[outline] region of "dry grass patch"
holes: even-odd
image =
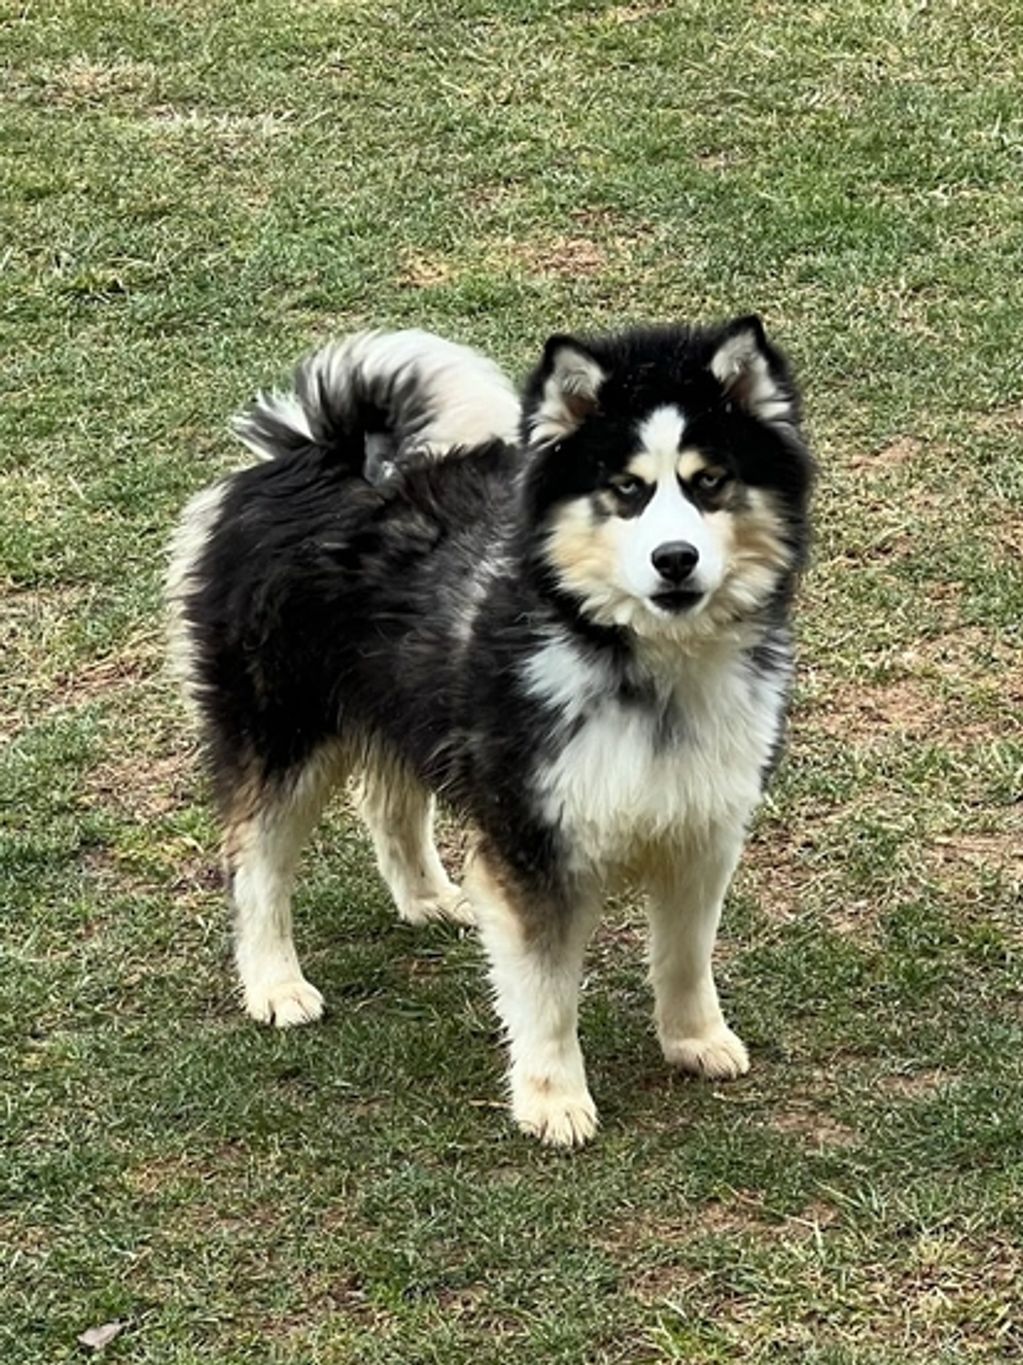
[[[1010,406],[991,410],[979,417],[975,423],[977,430],[985,434],[993,434],[998,435],[1023,433],[1023,404],[1014,404]]]
[[[291,110],[276,110],[254,115],[225,112],[216,113],[194,108],[183,109],[168,105],[155,107],[147,113],[145,122],[163,131],[177,131],[229,136],[264,137],[291,130],[296,115]]]
[[[111,695],[131,690],[153,680],[162,671],[164,660],[162,642],[153,636],[142,636],[129,641],[117,652],[85,663],[73,671],[59,673],[53,678],[52,703],[60,707],[80,707],[99,700],[106,700]]]
[[[944,702],[932,694],[924,682],[914,676],[872,686],[838,688],[803,705],[804,722],[810,732],[817,731],[831,738],[860,746],[880,745],[893,740],[941,735],[945,737],[952,727],[961,741],[963,734],[962,725],[950,726],[951,718]]]
[[[767,1125],[777,1133],[798,1139],[802,1144],[811,1146],[820,1152],[830,1149],[844,1149],[857,1146],[860,1142],[859,1135],[851,1128],[817,1109],[812,1100],[808,1098],[797,1102],[790,1108],[773,1113]]]
[[[97,109],[118,98],[128,95],[146,96],[155,89],[158,78],[157,70],[151,63],[133,61],[122,56],[102,63],[80,55],[62,65],[43,68],[35,74],[39,102],[51,107],[69,111],[79,111]]]
[[[700,1205],[689,1205],[683,1212],[670,1215],[648,1211],[632,1211],[610,1227],[599,1239],[599,1244],[617,1259],[630,1261],[654,1251],[692,1246],[706,1238],[734,1238],[768,1240],[779,1238],[798,1242],[838,1223],[839,1210],[822,1200],[813,1200],[797,1214],[785,1214],[769,1208],[759,1190],[735,1188]]]
[[[727,1246],[734,1255],[746,1249],[755,1256],[772,1247],[800,1257],[808,1244],[818,1253],[839,1228],[839,1212],[823,1200],[813,1200],[797,1214],[781,1214],[766,1207],[759,1192],[740,1189],[672,1218],[645,1214],[620,1223],[599,1243],[621,1266],[626,1291],[645,1306],[666,1302],[685,1309],[690,1300],[694,1306],[701,1304],[703,1289],[718,1277],[704,1265],[708,1245]]]
[[[1000,831],[951,833],[932,837],[924,852],[924,867],[930,875],[953,890],[962,890],[965,884],[976,887],[979,874],[992,873],[1007,877],[1011,883],[1023,886],[1023,835],[1018,828]]]
[[[494,267],[502,270],[519,269],[542,279],[577,279],[598,278],[610,272],[632,267],[637,249],[654,237],[654,230],[649,224],[628,218],[615,208],[589,207],[575,210],[570,216],[569,230],[529,240],[506,235],[492,240],[484,255],[493,262]]]
[[[89,801],[127,814],[138,821],[151,821],[188,806],[194,798],[198,760],[195,745],[182,742],[181,748],[166,754],[147,756],[141,753],[111,757],[92,768],[85,781],[85,794]]]
[[[989,507],[989,516],[984,525],[984,534],[998,563],[1005,564],[1023,563],[1023,511],[1016,505],[1003,502],[992,501]]]
[[[959,1078],[940,1068],[925,1068],[916,1072],[886,1076],[879,1079],[879,1085],[884,1092],[901,1099],[910,1100],[927,1099],[957,1083]]]
[[[140,865],[139,856],[133,849],[108,846],[89,850],[79,856],[83,875],[105,900],[116,896],[119,901],[166,892],[173,896],[176,913],[180,916],[198,906],[207,907],[211,896],[224,890],[223,873],[217,862],[191,839],[180,836],[164,837],[160,843],[158,856],[151,854],[149,860]],[[82,924],[78,936],[79,941],[94,937],[105,930],[107,921],[105,917]]]
[[[396,282],[401,288],[420,289],[434,288],[448,283],[454,276],[455,272],[450,263],[438,257],[432,257],[423,252],[409,251],[404,256],[396,277]]]
[[[788,1350],[807,1352],[830,1346],[871,1352],[870,1359],[932,1361],[953,1350],[958,1358],[1003,1362],[1015,1358],[1023,1340],[1014,1304],[1023,1264],[1019,1247],[1007,1241],[979,1242],[953,1232],[919,1235],[896,1260],[877,1258],[878,1247],[840,1236],[832,1243],[779,1241],[769,1261],[758,1256],[737,1275],[729,1270],[707,1270],[701,1277],[689,1272],[689,1284],[668,1297],[665,1332],[696,1322],[714,1325],[716,1343],[728,1353],[694,1359],[762,1360]],[[699,1290],[689,1302],[684,1296],[686,1289]]]
[[[846,462],[846,468],[853,472],[871,475],[878,475],[900,468],[917,460],[923,448],[923,442],[914,436],[903,435],[893,439],[876,451],[858,453]]]
[[[193,1152],[182,1152],[167,1156],[151,1157],[128,1168],[123,1175],[124,1184],[134,1193],[150,1197],[162,1194],[179,1186],[219,1180],[237,1174],[253,1162],[252,1153],[239,1141],[227,1141],[219,1145],[216,1149],[201,1156]]]
[[[604,244],[586,237],[569,235],[559,235],[542,242],[520,243],[507,239],[499,248],[509,261],[540,277],[559,277],[572,278],[598,275],[606,269],[609,259],[608,251]]]
[[[1023,690],[1023,644],[1010,638],[1009,632],[998,632],[964,624],[952,624],[947,630],[919,641],[901,651],[896,662],[903,667],[915,670],[922,664],[939,676],[956,678],[965,676],[972,679],[988,677],[995,671],[999,682]]]
[[[816,808],[811,802],[793,810],[784,823],[776,821],[759,826],[743,852],[735,884],[737,890],[753,895],[766,917],[782,924],[796,919],[809,907],[827,912],[828,923],[837,931],[869,939],[876,930],[881,909],[872,901],[851,899],[844,865],[845,829],[859,807]]]

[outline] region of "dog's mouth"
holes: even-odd
[[[704,598],[704,593],[690,589],[677,588],[664,590],[651,595],[650,601],[663,612],[674,615],[681,614],[694,608]]]

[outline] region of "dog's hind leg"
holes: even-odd
[[[223,792],[226,814],[225,861],[235,913],[235,960],[244,993],[245,1010],[255,1019],[284,1028],[318,1019],[323,1012],[323,997],[302,973],[293,942],[291,904],[293,880],[302,846],[321,812],[327,796],[339,773],[334,755],[325,752],[308,759],[298,770],[268,781],[242,774]]]
[[[376,755],[371,758],[361,775],[357,790],[357,805],[373,839],[379,870],[388,886],[402,920],[417,924],[436,919],[447,919],[462,923],[472,923],[471,911],[459,887],[450,880],[436,849],[433,833],[434,797],[402,764]]]
[[[711,829],[652,868],[649,877],[650,973],[655,995],[655,1024],[666,1062],[683,1070],[714,1079],[734,1078],[750,1068],[744,1043],[727,1025],[720,1006],[711,961],[724,896],[742,848],[743,829]]]
[[[496,1007],[506,1031],[510,1056],[508,1079],[513,1119],[522,1131],[551,1146],[569,1147],[581,1145],[596,1133],[597,1113],[589,1091],[577,1032],[578,994],[585,948],[600,912],[596,895],[577,896],[568,904],[542,893],[528,894],[515,880],[481,851],[472,858],[465,877],[481,938],[488,956]]]

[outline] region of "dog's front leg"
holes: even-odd
[[[513,1118],[521,1130],[548,1145],[566,1147],[581,1145],[594,1135],[597,1125],[596,1109],[587,1086],[583,1057],[577,1035],[578,994],[584,951],[597,917],[597,898],[579,896],[567,901],[525,888],[493,860],[478,852],[468,868],[465,883],[488,958],[497,1011],[506,1030],[510,1054],[509,1083]]]
[[[655,1020],[658,1037],[667,1063],[686,1071],[714,1079],[734,1078],[749,1069],[747,1050],[740,1039],[726,1024],[719,1002],[711,962],[723,900],[743,845],[744,830],[716,826],[673,853],[652,869],[649,878],[650,972],[655,994]]]

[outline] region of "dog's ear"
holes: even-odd
[[[534,440],[550,441],[564,438],[577,428],[588,416],[597,411],[599,390],[606,377],[604,370],[585,344],[565,335],[554,335],[547,341],[534,386],[535,406],[529,420],[530,434]]]
[[[764,422],[790,422],[796,417],[794,392],[784,360],[767,339],[761,319],[754,314],[734,319],[725,327],[711,356],[709,367],[729,398]]]

